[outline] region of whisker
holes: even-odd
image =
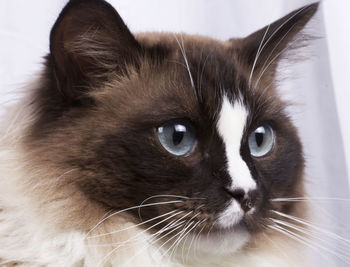
[[[176,244],[174,247],[172,252],[171,253],[169,258],[171,259],[173,254],[178,248],[178,245],[179,247],[181,241],[187,236],[188,236],[188,235],[193,228],[190,229],[188,233],[186,233],[187,229],[188,229],[187,225],[191,222],[192,223],[188,226],[191,226],[194,222],[193,220],[201,213],[199,212],[193,216],[184,227],[184,229],[183,234],[179,236],[178,240],[175,240],[177,241],[173,244],[177,243]],[[202,204],[200,207],[203,206]]]
[[[203,76],[206,64],[208,59],[211,55],[211,53],[208,53],[204,61],[202,69],[199,80],[198,93],[199,96],[202,101],[203,99],[202,88]]]
[[[184,239],[183,237],[182,248],[181,253],[183,262],[185,265],[184,256],[184,251],[187,240],[189,236],[189,232]],[[199,222],[201,221],[198,221],[194,226],[195,229]]]
[[[161,198],[159,197],[166,198],[180,198],[186,200],[192,200],[205,199],[203,198],[192,198],[184,196],[176,195],[155,195],[150,197],[149,197],[142,201],[138,210],[138,214],[141,221],[142,220],[141,216],[141,212],[140,209],[144,203],[154,198]],[[182,202],[184,201],[182,200],[181,200]]]
[[[154,256],[159,250],[159,253],[161,249],[168,243],[173,239],[182,233],[182,231],[178,232],[178,233],[174,235],[163,243],[157,250],[153,255]],[[184,227],[183,223],[181,226]],[[163,253],[161,257],[162,259],[163,255]]]
[[[182,217],[182,218],[175,220],[173,220],[158,231],[156,233],[152,234],[150,239],[149,240],[149,241],[153,241],[154,240],[159,236],[165,232],[172,229],[176,228],[176,229],[180,228],[177,226],[184,224],[185,222],[186,221],[181,221],[185,216]],[[176,230],[173,230],[164,235],[165,236],[169,235],[172,232]],[[151,242],[152,244],[155,242]]]
[[[160,251],[164,245],[165,245],[169,242],[175,237],[181,233],[180,231],[179,233],[172,237],[166,241],[158,248],[156,252]],[[177,220],[182,220],[190,214],[194,212],[192,211],[189,212],[182,217]],[[153,256],[156,254],[155,252]]]
[[[338,253],[328,248],[310,240],[297,234],[296,233],[282,227],[283,226],[273,225],[276,227],[282,231],[280,232],[286,232],[290,234],[292,236],[297,237],[297,239],[302,240],[306,243],[304,244],[312,248],[315,247],[317,247],[335,256],[341,260],[349,264],[350,264],[350,259],[344,255]],[[269,227],[272,228],[272,226]]]
[[[114,216],[123,212],[128,211],[134,209],[151,206],[160,205],[164,205],[173,203],[177,203],[184,202],[181,200],[175,200],[173,201],[169,201],[153,203],[146,204],[140,205],[135,206],[131,207],[118,211],[114,212],[106,217],[100,220],[93,228],[88,231],[85,237],[85,239],[86,239],[88,235],[98,227],[104,222],[110,218]]]
[[[272,212],[273,212],[281,216],[295,221],[312,228],[322,233],[332,237],[337,240],[340,240],[348,244],[350,244],[350,240],[349,240],[338,235],[334,233],[327,230],[321,228],[312,224],[312,223],[300,218],[290,215],[284,214],[284,213],[272,210]]]
[[[181,241],[185,238],[187,234],[186,232],[194,223],[194,221],[192,221],[186,226],[184,228],[181,232],[181,234],[178,238],[169,248],[164,254],[164,255],[167,254],[172,248],[172,250],[169,256],[169,260],[171,260],[174,253],[177,249]]]
[[[113,245],[122,243],[122,244],[126,243],[135,239],[139,236],[140,236],[144,233],[148,231],[158,225],[166,221],[167,220],[168,220],[179,214],[183,213],[185,211],[180,211],[156,223],[144,230],[140,232],[133,237],[128,239],[128,240],[122,242],[116,243],[112,243],[109,245]]]
[[[256,64],[262,50],[261,48],[265,38],[268,31],[269,31],[270,25],[270,23],[267,27],[267,28],[260,43],[254,60],[251,72],[249,77],[249,81],[248,83],[250,88],[251,86],[251,82],[252,78],[255,68]],[[261,49],[261,52],[260,50]]]
[[[293,41],[288,44],[290,45],[288,45],[273,57],[270,62],[266,65],[266,67],[262,69],[256,82],[255,83],[254,87],[255,89],[258,85],[261,79],[266,71],[277,58],[291,47],[295,43],[302,39],[300,36],[299,38],[297,38]]]
[[[186,52],[184,47],[184,43],[182,35],[181,36],[181,44],[176,35],[174,33],[174,37],[180,48],[180,50],[184,59],[186,65],[190,80],[191,84],[192,87],[196,95],[197,95],[195,88],[195,87],[192,75],[190,70],[189,65],[187,58]]]
[[[183,226],[183,230],[182,230],[175,236],[179,235],[179,236],[171,246],[162,254],[161,259],[165,256],[164,255],[168,253],[173,247],[177,246],[178,242],[183,236],[186,231],[186,230],[194,223],[190,221],[194,219],[194,218],[200,214],[201,213],[197,213]],[[172,253],[171,254],[169,258],[170,259],[171,259]],[[166,244],[161,245],[163,246]],[[167,243],[169,241],[168,239]]]
[[[294,202],[303,201],[341,201],[350,202],[350,199],[344,198],[325,197],[293,197],[291,198],[275,198],[270,200],[273,202],[291,202],[296,201]]]
[[[201,50],[200,56],[197,68],[197,79],[196,83],[198,88],[197,87],[198,93],[198,95],[201,99],[202,102],[202,97],[200,91],[200,69],[202,62],[204,47],[202,47]]]
[[[117,230],[107,233],[100,234],[92,236],[87,237],[87,239],[90,239],[105,236],[114,234],[125,231],[131,229],[132,229],[145,224],[152,221],[160,218],[171,214],[177,211],[175,210],[169,212],[155,217],[137,224],[135,224],[125,228]]]
[[[208,242],[209,238],[209,235],[213,228],[214,227],[216,220],[215,221],[215,222],[212,223],[212,225],[208,231],[206,237]]]
[[[186,261],[187,262],[188,262],[189,254],[193,241],[197,238],[198,234],[193,236],[189,246],[187,250]],[[196,227],[196,228],[207,220],[208,219],[205,219],[201,221],[200,222]],[[196,252],[196,248],[194,245],[194,252]],[[203,228],[202,229],[203,231]],[[200,232],[199,233],[200,235]]]
[[[151,245],[157,242],[165,237],[178,229],[182,226],[184,222],[178,224],[173,230],[162,236],[160,238],[154,239],[148,244],[147,244],[142,248],[132,257],[126,262],[122,265],[125,266],[129,264],[139,255]]]
[[[194,247],[195,245],[194,252],[195,250],[195,255],[194,255],[197,259],[197,253],[196,253],[198,249],[198,241],[200,237],[200,235],[204,229],[206,225],[203,225],[203,226],[199,232],[198,232],[195,240],[195,244]]]
[[[274,36],[283,26],[300,13],[304,11],[309,6],[305,6],[305,7],[301,9],[292,16],[282,23],[270,36],[265,42],[263,45],[262,44],[263,41],[270,27],[270,23],[268,26],[261,43],[260,44],[258,50],[257,55],[254,61],[252,70],[250,75],[249,82],[249,87],[251,84],[251,78],[253,75],[254,68],[257,61],[257,59],[264,49],[269,42]],[[257,85],[257,81],[255,84],[255,88]],[[262,45],[262,47],[260,46]]]
[[[265,238],[266,239],[279,251],[279,253],[287,258],[289,258],[289,257],[285,251],[279,247],[283,244],[276,244],[276,242],[265,233],[263,233],[263,235]]]
[[[312,239],[316,239],[323,242],[327,240],[324,238],[319,237],[317,232],[313,232],[312,230],[295,225],[291,223],[285,222],[281,220],[270,218],[272,221],[276,223],[290,228],[300,232],[311,237]],[[350,252],[344,251],[339,251],[339,253],[342,253],[350,257]],[[346,245],[350,246],[348,244],[344,244]]]
[[[273,53],[277,48],[279,45],[289,33],[294,27],[295,26],[297,22],[295,22],[290,28],[282,37],[277,43],[274,47],[270,52],[263,65],[261,68],[263,70],[264,70],[265,67],[268,61],[273,54]],[[262,72],[263,72],[262,70],[259,75],[256,83],[255,84],[254,88],[257,88],[258,83],[262,76]]]
[[[300,236],[293,233],[287,232],[284,228],[277,225],[268,225],[267,227],[280,233],[292,239],[293,240],[306,246],[317,252],[318,252],[315,247],[311,244],[303,240]],[[326,257],[322,254],[319,254],[323,257]]]
[[[157,225],[153,225],[153,226],[137,234],[136,236],[132,237],[125,241],[117,243],[106,244],[104,244],[109,246],[114,245],[118,245],[116,248],[112,249],[109,253],[105,255],[103,259],[99,262],[97,266],[103,265],[103,264],[107,259],[110,256],[118,250],[118,249],[126,244],[130,244],[132,240],[137,239],[138,235],[139,236],[148,230],[152,228]],[[169,231],[169,225],[173,223],[175,221],[173,221],[171,222],[165,226],[160,230],[157,232],[160,232],[166,228],[168,228]],[[171,232],[175,231],[177,229],[182,226],[183,223],[181,221],[179,224],[174,226],[175,227],[180,226],[177,228],[172,230]],[[135,256],[138,255],[145,249],[150,245],[148,243],[140,252],[135,255]],[[153,237],[154,239],[154,235],[158,234],[156,232],[153,236],[152,234],[151,241]],[[183,212],[184,211],[180,211],[178,214]],[[124,264],[125,266],[129,261]],[[169,234],[168,232],[167,236]],[[161,236],[160,240],[162,238]],[[172,217],[174,216],[173,214]]]
[[[189,215],[193,213],[195,211],[189,211],[189,212],[185,214],[185,215],[180,218],[179,218],[174,222],[176,223],[178,221],[182,220],[188,216]]]

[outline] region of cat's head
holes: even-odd
[[[132,35],[116,11],[106,2],[98,0],[76,0],[69,2],[60,15],[51,32],[51,43],[42,86],[36,91],[32,104],[35,108],[36,119],[28,135],[27,144],[37,152],[31,156],[38,166],[47,166],[61,175],[58,179],[51,177],[50,191],[62,190],[71,185],[93,205],[104,212],[126,210],[115,215],[121,217],[125,216],[133,223],[146,222],[138,226],[152,233],[161,231],[165,234],[175,229],[166,239],[183,231],[205,234],[207,240],[229,237],[225,250],[233,250],[245,244],[256,232],[263,231],[273,210],[291,213],[297,208],[296,203],[275,204],[272,199],[282,197],[300,196],[302,192],[303,160],[302,148],[296,131],[285,110],[286,104],[279,98],[274,81],[279,61],[285,53],[300,45],[304,39],[300,32],[318,8],[316,3],[293,12],[245,38],[219,41],[204,37],[181,34],[152,34]],[[67,207],[62,216],[72,208],[76,214],[81,212],[80,203],[73,203],[74,207]],[[95,214],[88,214],[95,222],[99,220]]]

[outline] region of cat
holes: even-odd
[[[2,118],[0,154],[0,265],[9,266],[262,266],[311,266],[299,253],[304,247],[282,233],[284,228],[280,221],[286,221],[291,216],[305,218],[308,213],[301,202],[279,202],[274,200],[304,195],[304,161],[302,147],[298,134],[286,111],[287,104],[280,98],[275,80],[280,60],[286,56],[297,52],[310,39],[301,31],[318,9],[318,2],[295,11],[244,38],[219,41],[207,37],[182,34],[156,33],[132,34],[114,8],[104,0],[71,0],[63,9],[53,27],[50,36],[50,48],[40,78],[28,88],[23,99]]]

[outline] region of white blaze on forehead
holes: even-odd
[[[256,184],[251,175],[247,165],[241,157],[240,152],[241,141],[248,115],[248,112],[242,103],[238,100],[231,104],[226,95],[224,96],[217,126],[219,134],[223,140],[225,147],[228,168],[228,172],[232,180],[231,188],[236,189],[240,188],[247,192],[256,188]]]

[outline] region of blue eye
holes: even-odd
[[[158,137],[161,144],[168,152],[174,155],[179,156],[183,156],[191,152],[194,148],[196,144],[195,130],[191,123],[187,121],[183,120],[174,120],[165,123],[157,129]]]
[[[255,157],[260,157],[264,156],[270,152],[273,148],[275,139],[274,137],[274,133],[272,129],[269,125],[265,124],[264,124],[255,129],[250,135],[248,141],[248,143],[251,155]]]

